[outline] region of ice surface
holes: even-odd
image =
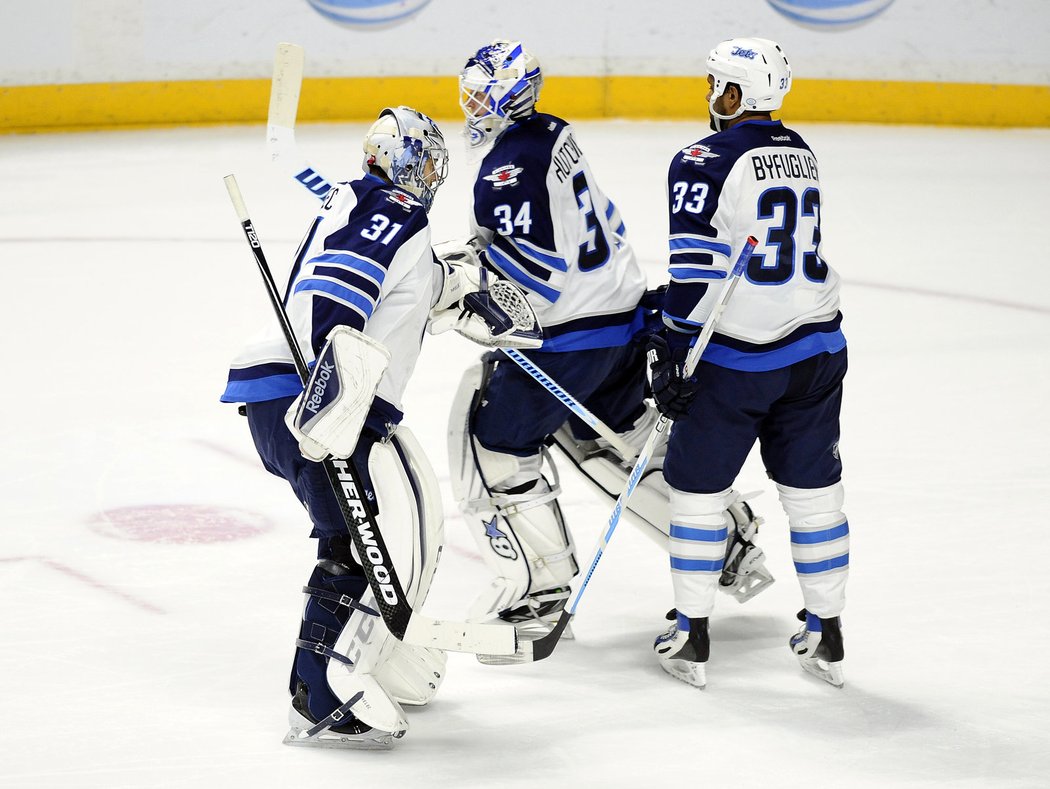
[[[304,515],[285,485],[258,466],[244,419],[218,401],[228,360],[261,321],[272,320],[265,294],[221,179],[236,172],[270,262],[282,277],[315,201],[268,161],[261,126],[0,137],[0,236],[6,376],[0,580],[2,703],[0,785],[14,787],[388,786],[403,787],[603,786],[1012,787],[1048,785],[1050,547],[1044,508],[1050,499],[1050,264],[1045,237],[1050,131],[801,125],[822,163],[824,250],[844,280],[844,328],[851,344],[842,441],[852,539],[852,572],[844,618],[847,686],[838,691],[802,673],[786,646],[801,599],[792,571],[785,518],[754,454],[737,487],[764,492],[754,506],[767,520],[759,538],[778,583],[744,606],[723,596],[714,615],[707,691],[695,691],[661,673],[649,651],[672,600],[666,560],[626,522],[615,534],[578,610],[576,635],[543,664],[498,669],[452,654],[446,682],[431,708],[410,713],[411,732],[388,754],[284,748],[288,671],[313,549]],[[666,167],[674,151],[705,133],[694,123],[579,123],[578,138],[604,188],[618,202],[653,286],[664,281]],[[426,613],[461,618],[487,576],[448,491],[444,417],[461,371],[478,353],[461,337],[429,337],[406,399],[407,423],[419,435],[444,485],[447,544]],[[302,149],[326,174],[355,174],[363,125],[302,127]],[[565,471],[563,504],[585,561],[610,510]],[[432,216],[438,241],[466,232],[467,167],[454,149],[451,174]]]

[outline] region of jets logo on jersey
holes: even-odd
[[[510,164],[498,167],[492,171],[492,173],[483,177],[487,181],[491,182],[495,188],[499,189],[508,186],[515,186],[518,182],[518,176],[523,172],[523,168]]]
[[[708,159],[718,158],[719,154],[713,153],[708,146],[698,144],[686,148],[682,150],[683,160],[692,161],[701,165]]]
[[[387,201],[400,206],[406,211],[410,211],[416,207],[421,207],[422,203],[413,196],[406,192],[396,189],[390,191],[387,196]]]

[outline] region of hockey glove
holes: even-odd
[[[661,414],[673,420],[678,419],[685,414],[699,387],[696,377],[683,378],[685,360],[695,335],[669,331],[652,335],[646,344],[651,371],[651,385],[657,408]]]

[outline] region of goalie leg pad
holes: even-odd
[[[308,699],[307,720],[321,721],[354,699],[351,718],[391,739],[404,735],[408,727],[400,702],[423,705],[433,697],[444,675],[444,654],[437,650],[418,649],[403,645],[391,635],[378,613],[378,604],[359,571],[350,569],[357,558],[350,538],[331,538],[326,544],[332,558],[322,560],[309,585],[292,691],[297,698],[304,684]],[[410,430],[402,426],[388,442],[375,444],[368,458],[368,471],[377,500],[377,524],[389,548],[390,557],[413,607],[420,607],[429,589],[444,535],[438,482]],[[307,744],[299,731],[294,744]],[[345,710],[339,720],[348,719]]]
[[[470,610],[473,618],[481,621],[497,616],[512,618],[550,615],[560,610],[568,596],[570,581],[578,571],[574,553],[574,547],[555,497],[560,493],[556,470],[549,461],[552,483],[541,473],[545,452],[527,458],[488,450],[470,434],[471,415],[483,395],[493,364],[488,360],[465,371],[451,409],[448,433],[448,443],[452,490],[467,521],[470,532],[495,579]]]
[[[843,511],[844,491],[841,482],[827,487],[814,489],[800,489],[777,484],[780,501],[788,517],[791,539],[792,556],[803,595],[806,610],[820,619],[837,617],[845,606],[845,590],[849,566],[849,528],[847,519]]]

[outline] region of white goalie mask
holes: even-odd
[[[721,42],[710,53],[706,63],[708,72],[714,79],[710,101],[710,111],[712,118],[721,121],[731,120],[746,112],[770,112],[780,109],[784,98],[791,86],[791,69],[787,58],[780,46],[772,40],[758,38],[737,38]],[[723,94],[730,82],[739,86],[741,94],[741,104],[735,114],[727,116],[719,113],[714,108],[715,100]]]
[[[366,134],[363,146],[364,154],[363,168],[366,173],[371,165],[380,168],[394,184],[419,197],[427,211],[431,209],[438,187],[446,180],[448,169],[448,155],[443,136],[435,122],[424,114],[405,106],[384,109]]]
[[[471,148],[478,148],[493,140],[515,121],[533,114],[543,81],[539,62],[520,42],[497,40],[479,50],[468,60],[459,77],[460,93],[460,104],[466,119],[465,132]]]

